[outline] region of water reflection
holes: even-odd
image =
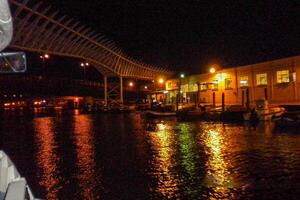
[[[179,187],[178,189],[179,183],[178,176],[176,173],[174,164],[175,163],[175,155],[176,151],[174,133],[172,133],[172,124],[166,124],[162,122],[157,124],[157,131],[150,133],[151,142],[153,146],[154,153],[153,166],[154,170],[153,174],[158,180],[156,191],[159,193],[165,198],[173,199],[178,197],[179,193],[178,194]]]
[[[183,123],[178,125],[179,133],[179,138],[178,138],[180,154],[180,163],[182,168],[183,168],[185,176],[182,178],[185,180],[184,185],[184,191],[189,198],[190,199],[195,199],[200,196],[199,195],[199,190],[198,186],[200,183],[199,176],[197,172],[197,165],[199,157],[197,153],[197,142],[196,144],[195,139],[193,136],[192,129],[190,124]]]
[[[236,187],[233,181],[233,178],[230,172],[228,162],[230,162],[230,159],[225,160],[225,154],[228,148],[230,148],[227,140],[224,139],[224,130],[222,125],[216,125],[214,128],[210,127],[205,127],[202,136],[202,140],[205,146],[205,150],[208,157],[206,164],[207,172],[206,177],[204,183],[205,187],[211,188],[212,192],[209,197],[210,199],[219,198],[228,198],[231,189]]]
[[[78,115],[73,117],[75,118],[74,125],[74,130],[76,147],[77,157],[78,173],[77,173],[82,194],[81,195],[86,199],[92,200],[95,199],[99,199],[99,196],[97,194],[102,189],[101,184],[97,182],[95,171],[96,164],[95,160],[94,139],[94,134],[92,128],[93,126],[93,122],[89,115]]]
[[[48,200],[58,199],[58,193],[62,186],[60,179],[58,174],[59,172],[57,165],[59,158],[56,151],[57,145],[54,137],[53,124],[54,123],[52,118],[38,118],[34,120],[34,125],[36,132],[35,136],[37,140],[38,149],[36,157],[37,159],[37,167],[41,169],[41,174],[39,178],[39,184],[45,188],[46,192],[46,196]]]

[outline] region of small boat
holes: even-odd
[[[172,117],[176,116],[176,112],[167,112],[151,111],[147,111],[143,113],[145,114],[145,116],[150,118],[154,118],[167,117]]]
[[[205,113],[204,109],[199,109],[197,108],[193,110],[186,110],[177,112],[177,115],[180,119],[185,120],[201,119],[202,119]]]
[[[300,126],[300,111],[293,111],[291,112],[287,112],[283,114],[279,117],[272,118],[275,123],[276,127],[283,128],[295,128]]]
[[[34,196],[31,191],[30,187],[28,186],[25,178],[21,177],[15,166],[8,156],[2,151],[0,151],[0,200],[36,200]]]
[[[284,114],[285,110],[283,107],[276,107],[272,108],[260,110],[257,110],[257,113],[260,121],[269,121],[276,117],[279,117]]]

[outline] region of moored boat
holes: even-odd
[[[168,112],[152,111],[146,111],[145,113],[144,111],[144,114],[146,117],[153,118],[169,117],[172,117],[176,116],[176,112]]]

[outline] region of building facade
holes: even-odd
[[[300,104],[300,56],[286,58],[244,66],[241,66],[219,70],[214,73],[192,75],[184,78],[168,80],[166,83],[167,99],[166,97],[168,103],[174,103],[178,97],[182,98],[182,102],[189,103],[194,103],[211,104],[215,101],[216,104],[222,104],[222,95],[225,95],[225,105],[231,105],[235,104],[238,105],[245,104],[248,100],[251,105],[255,104],[256,100],[266,99],[271,104]]]

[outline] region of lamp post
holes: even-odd
[[[90,66],[89,65],[89,63],[87,62],[83,63],[85,62],[81,62],[80,66],[83,68],[84,74],[84,80],[86,80],[86,67]]]
[[[50,59],[50,55],[48,54],[43,54],[45,55],[41,55],[40,58],[42,60],[43,66],[43,76],[47,75],[46,74],[46,60]]]

